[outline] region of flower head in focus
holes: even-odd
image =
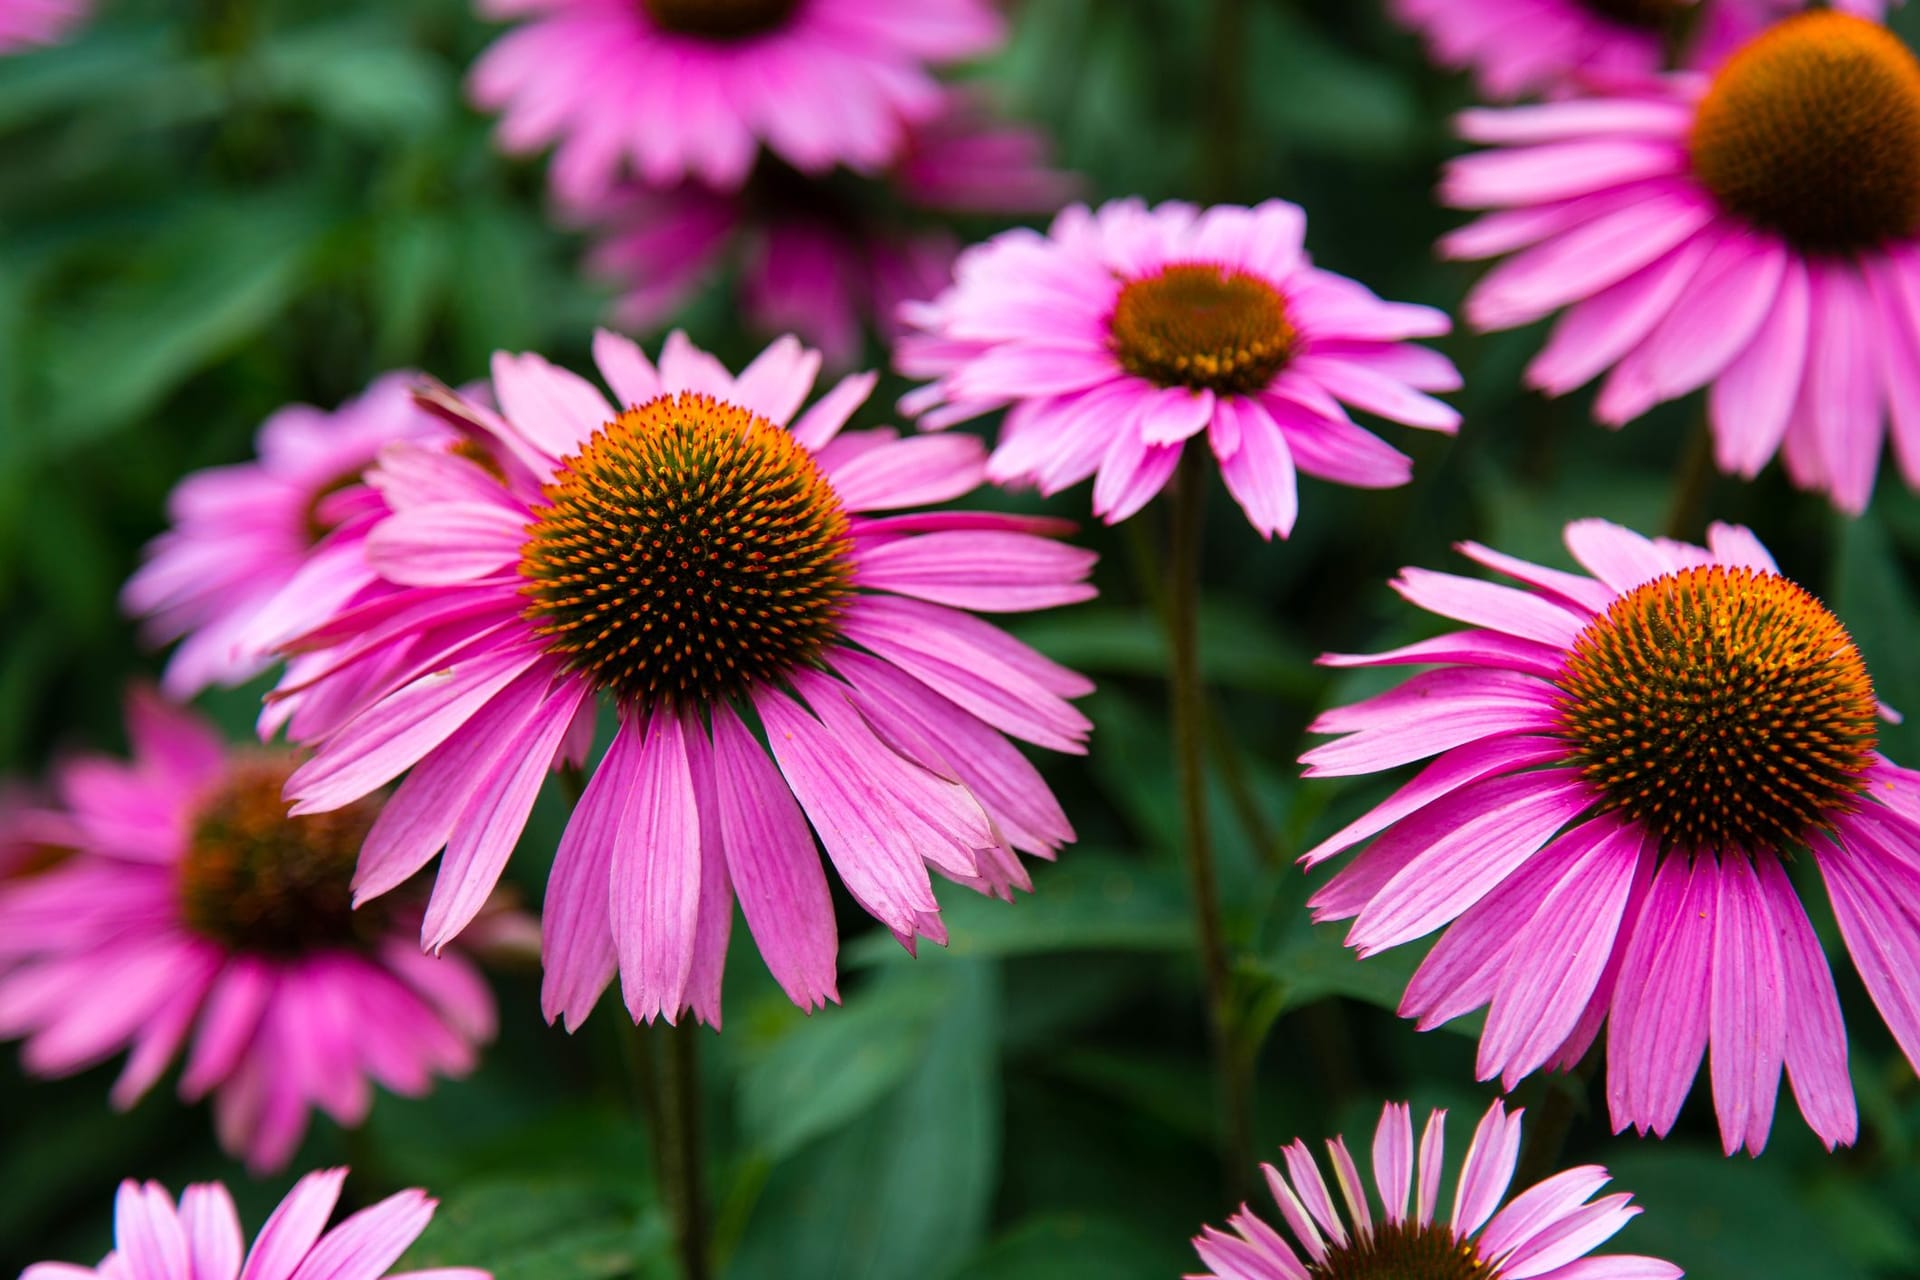
[[[89,757],[69,761],[56,778],[71,851],[37,874],[0,881],[0,1036],[24,1038],[23,1063],[34,1075],[63,1076],[127,1050],[127,1062],[111,1094],[117,1108],[133,1105],[184,1051],[180,1094],[190,1101],[211,1094],[220,1143],[258,1172],[278,1168],[291,1157],[315,1106],[346,1127],[365,1119],[374,1083],[408,1096],[426,1092],[435,1076],[464,1075],[495,1028],[494,999],[477,970],[463,955],[421,955],[414,938],[419,910],[400,901],[355,913],[349,887],[357,852],[379,808],[370,800],[318,818],[288,818],[280,792],[294,764],[286,753],[225,746],[204,722],[145,693],[130,698],[131,762]],[[523,922],[495,908],[484,931],[506,941]]]
[[[496,355],[492,379],[501,412],[443,393],[436,409],[488,433],[537,480],[502,486],[442,450],[391,448],[370,478],[394,510],[368,537],[369,558],[399,592],[329,623],[312,641],[334,649],[320,684],[340,684],[354,699],[289,784],[298,814],[336,811],[406,771],[361,855],[359,897],[373,899],[446,848],[424,922],[424,942],[436,950],[463,930],[499,876],[558,751],[610,703],[619,726],[568,822],[549,881],[544,919],[545,1012],[577,1026],[618,970],[632,1015],[719,1022],[721,970],[736,898],[771,973],[804,1008],[836,998],[837,931],[815,832],[851,895],[906,943],[945,937],[928,871],[1001,896],[1029,884],[1015,851],[1048,857],[1073,834],[1044,781],[1007,737],[1078,752],[1090,725],[1068,702],[1091,687],[973,613],[1031,610],[1088,599],[1092,555],[1057,541],[1058,521],[922,508],[964,496],[982,481],[983,448],[962,436],[900,439],[892,430],[842,431],[876,379],[852,375],[803,411],[821,360],[790,337],[777,341],[737,376],[675,332],[655,367],[632,341],[600,332],[595,357],[617,400],[535,355]]]
[[[838,166],[875,172],[899,156],[909,128],[938,114],[944,92],[929,68],[987,53],[1003,39],[1003,19],[987,0],[703,0],[480,0],[485,17],[529,20],[496,42],[473,68],[469,89],[478,106],[502,114],[497,137],[509,152],[557,146],[549,177],[564,205],[600,200],[626,175],[660,188],[691,178],[722,191],[745,182],[762,144],[798,171],[819,174]]]
[[[1907,484],[1920,487],[1920,59],[1888,29],[1847,13],[1820,10],[1786,19],[1740,47],[1712,76],[1677,75],[1604,94],[1518,109],[1469,111],[1460,120],[1464,135],[1499,148],[1452,161],[1441,190],[1449,204],[1498,210],[1448,236],[1442,247],[1455,258],[1511,256],[1487,274],[1467,299],[1467,316],[1482,330],[1515,327],[1567,309],[1526,376],[1531,385],[1557,396],[1606,373],[1594,410],[1603,423],[1620,426],[1660,403],[1706,387],[1719,468],[1751,478],[1778,452],[1794,482],[1857,514],[1870,500],[1888,427]]]
[[[1413,426],[1452,432],[1459,414],[1424,393],[1456,389],[1459,375],[1443,356],[1406,340],[1445,334],[1449,320],[1433,308],[1382,301],[1354,281],[1313,267],[1303,251],[1305,213],[1276,200],[1251,208],[1123,201],[1062,211],[1047,234],[1012,230],[961,254],[954,284],[933,301],[903,309],[912,330],[898,343],[897,368],[929,383],[901,402],[929,430],[1006,409],[987,477],[999,483],[1032,484],[1048,495],[1094,475],[1093,511],[1112,523],[1134,514],[1168,482],[1184,447],[1204,436],[1231,493],[1263,536],[1287,535],[1297,515],[1296,472],[1359,487],[1393,487],[1409,480],[1412,461],[1349,419],[1349,406]]]
[[[1541,1067],[1572,1068],[1607,1026],[1608,1100],[1614,1127],[1668,1133],[1710,1045],[1712,1092],[1725,1150],[1760,1152],[1768,1138],[1783,1065],[1805,1120],[1829,1146],[1854,1140],[1857,1123],[1836,986],[1789,867],[1798,861],[1823,879],[1846,946],[1872,998],[1910,1061],[1920,1062],[1920,1017],[1907,984],[1920,959],[1920,777],[1877,753],[1879,710],[1863,660],[1841,623],[1815,598],[1785,577],[1747,529],[1714,525],[1707,548],[1647,538],[1601,520],[1569,524],[1565,541],[1586,576],[1535,565],[1469,542],[1461,550],[1519,587],[1410,568],[1393,585],[1408,601],[1469,628],[1375,656],[1327,656],[1331,666],[1432,666],[1378,697],[1326,712],[1312,728],[1340,737],[1305,754],[1310,777],[1366,774],[1432,758],[1417,777],[1304,856],[1309,867],[1373,838],[1310,902],[1318,919],[1354,919],[1347,941],[1367,956],[1446,928],[1408,986],[1400,1011],[1428,1028],[1488,1004],[1477,1071],[1511,1085]]]
[[[158,1182],[122,1181],[115,1199],[114,1248],[95,1268],[47,1261],[26,1267],[20,1280],[125,1280],[126,1276],[167,1280],[373,1280],[491,1280],[488,1272],[463,1267],[390,1274],[390,1269],[426,1228],[438,1204],[419,1189],[405,1190],[351,1215],[326,1231],[348,1170],[338,1168],[312,1172],[298,1181],[248,1247],[232,1197],[221,1183],[191,1184],[176,1202]]]
[[[1496,1101],[1481,1120],[1462,1162],[1450,1213],[1438,1216],[1444,1161],[1445,1111],[1431,1112],[1416,1150],[1410,1109],[1404,1104],[1386,1104],[1373,1139],[1371,1161],[1379,1218],[1343,1136],[1326,1144],[1345,1212],[1344,1217],[1305,1142],[1298,1140],[1282,1150],[1286,1172],[1264,1165],[1265,1176],[1293,1241],[1245,1207],[1229,1221],[1230,1234],[1208,1226],[1193,1244],[1211,1272],[1194,1280],[1505,1280],[1677,1280],[1681,1268],[1659,1259],[1629,1255],[1588,1256],[1640,1212],[1625,1192],[1591,1199],[1610,1179],[1606,1169],[1588,1165],[1560,1172],[1508,1199],[1520,1147],[1521,1114]]]
[[[892,340],[901,303],[928,300],[947,284],[959,245],[937,216],[1050,214],[1073,196],[1074,178],[1048,166],[1046,140],[1036,129],[994,121],[981,103],[951,92],[940,115],[909,131],[905,151],[880,174],[810,176],[765,156],[741,190],[721,191],[693,181],[663,190],[630,183],[594,207],[573,211],[597,236],[589,268],[621,289],[616,317],[625,328],[651,331],[671,319],[695,293],[731,264],[742,312],[750,326],[766,334],[791,332],[822,351],[829,365],[847,368],[859,355],[865,330]]]
[[[363,395],[330,412],[302,404],[282,408],[259,429],[254,461],[195,472],[177,484],[168,502],[172,526],[149,544],[144,563],[126,584],[121,601],[128,612],[146,619],[146,635],[155,642],[181,641],[164,673],[162,688],[173,698],[187,698],[212,685],[238,685],[269,668],[275,642],[318,624],[372,581],[360,547],[366,530],[382,509],[379,497],[359,480],[384,445],[400,440],[455,439],[452,432],[416,407],[410,394],[413,375],[395,373],[379,378]]]

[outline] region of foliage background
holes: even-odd
[[[459,0],[120,0],[72,45],[0,64],[0,768],[35,774],[60,750],[118,746],[122,684],[157,668],[117,612],[114,596],[182,473],[246,457],[257,422],[287,400],[334,404],[392,366],[477,378],[492,348],[537,349],[578,368],[606,300],[577,274],[578,242],[546,225],[539,164],[501,159],[459,93],[462,71],[491,35]],[[1124,529],[1085,531],[1103,551],[1101,602],[1026,622],[1024,636],[1100,680],[1091,757],[1043,762],[1083,837],[1016,907],[948,894],[954,945],[912,964],[856,911],[845,915],[843,1006],[806,1019],[786,1004],[738,933],[724,1037],[703,1036],[719,1244],[728,1277],[1147,1278],[1195,1269],[1186,1237],[1229,1210],[1218,1190],[1203,1019],[1181,873],[1153,590],[1157,511]],[[1273,1019],[1258,1066],[1260,1146],[1370,1127],[1383,1096],[1453,1107],[1456,1154],[1489,1092],[1472,1084],[1472,1041],[1447,1031],[1421,1035],[1389,1013],[1414,955],[1359,964],[1305,921],[1291,856],[1387,788],[1376,782],[1299,784],[1292,764],[1311,713],[1359,684],[1309,665],[1316,651],[1399,643],[1421,624],[1383,585],[1400,564],[1456,567],[1447,545],[1468,536],[1560,564],[1559,524],[1594,513],[1654,531],[1665,523],[1696,407],[1673,406],[1616,435],[1588,424],[1584,396],[1550,404],[1517,389],[1539,332],[1444,342],[1468,377],[1458,442],[1387,430],[1418,462],[1411,488],[1367,495],[1309,482],[1293,541],[1262,545],[1217,492],[1210,528],[1204,646],[1218,716],[1215,820],[1243,993]],[[108,1068],[49,1086],[0,1069],[0,1274],[39,1258],[93,1259],[107,1248],[111,1186],[122,1176],[232,1180],[253,1226],[301,1169],[350,1161],[358,1200],[421,1183],[444,1202],[416,1256],[490,1267],[501,1280],[597,1280],[672,1272],[626,1065],[633,1033],[612,1000],[573,1038],[540,1023],[535,973],[502,974],[503,1035],[477,1075],[416,1101],[381,1096],[366,1129],[344,1134],[320,1123],[287,1176],[254,1183],[216,1152],[207,1117],[159,1091],[126,1117],[107,1109]],[[1005,107],[1047,125],[1093,195],[1191,196],[1207,181],[1248,202],[1276,193],[1306,205],[1315,256],[1388,296],[1455,306],[1472,272],[1433,261],[1432,239],[1456,220],[1428,196],[1464,86],[1431,70],[1373,0],[1249,0],[1242,39],[1217,40],[1204,0],[1026,0],[1006,54],[972,72]],[[1849,970],[1837,964],[1864,1124],[1858,1148],[1827,1157],[1785,1101],[1764,1160],[1721,1160],[1703,1084],[1666,1144],[1609,1136],[1598,1088],[1532,1081],[1518,1095],[1537,1110],[1549,1088],[1576,1091],[1566,1162],[1605,1162],[1648,1210],[1616,1247],[1671,1256],[1701,1280],[1920,1275],[1920,1092]],[[1847,522],[1769,475],[1712,487],[1710,515],[1749,522],[1853,627],[1889,703],[1920,712],[1920,503],[1889,479],[1867,518]],[[735,360],[753,350],[718,283],[685,321],[698,340]],[[550,795],[510,874],[536,903],[560,817]],[[236,736],[249,724],[256,687],[206,700]],[[1920,760],[1919,715],[1885,739],[1896,757]],[[1084,488],[1051,505],[1083,516]]]

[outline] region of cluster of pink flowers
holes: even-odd
[[[743,0],[718,6],[699,0],[539,0],[482,4],[488,17],[530,19],[499,40],[474,68],[469,89],[478,106],[499,113],[498,140],[512,152],[552,149],[551,190],[563,217],[595,237],[588,268],[619,290],[616,320],[640,331],[660,328],[715,277],[732,275],[743,316],[760,333],[797,333],[841,369],[854,364],[869,329],[891,340],[900,304],[929,297],[943,285],[959,245],[939,215],[1046,213],[1068,200],[1075,182],[1048,165],[1046,139],[1032,128],[998,120],[981,96],[937,79],[935,69],[992,53],[1005,39],[1005,21],[989,0]]]
[[[608,329],[592,336],[593,379],[532,353],[498,352],[482,385],[390,373],[337,410],[290,406],[260,428],[255,459],[187,477],[122,603],[171,654],[160,689],[128,697],[129,758],[68,757],[41,787],[0,794],[0,1028],[35,1075],[62,1076],[125,1054],[111,1102],[130,1107],[178,1062],[181,1097],[210,1100],[220,1143],[258,1172],[288,1165],[315,1111],[353,1127],[381,1089],[412,1095],[471,1070],[497,1019],[477,958],[538,946],[544,1017],[575,1030],[616,980],[631,1019],[718,1026],[736,906],[773,981],[809,1013],[840,1001],[834,882],[906,948],[949,941],[935,878],[1010,901],[1076,834],[1028,747],[1084,753],[1090,683],[987,618],[1087,602],[1096,561],[1063,519],[954,507],[988,482],[1052,496],[1089,480],[1092,515],[1124,522],[1208,458],[1256,533],[1287,538],[1301,514],[1301,478],[1367,490],[1408,484],[1414,462],[1366,424],[1456,432],[1448,316],[1314,265],[1298,205],[1075,204],[1032,133],[1000,124],[932,72],[997,45],[1003,18],[986,0],[488,0],[489,16],[525,20],[483,56],[470,85],[511,151],[553,148],[552,189],[569,213],[608,230],[594,263],[627,286],[626,319],[654,326],[738,255],[746,314],[783,334],[736,372],[675,330],[654,353]],[[1574,573],[1467,541],[1459,551],[1506,583],[1408,567],[1392,589],[1458,628],[1381,654],[1327,654],[1332,668],[1419,667],[1392,688],[1318,716],[1306,777],[1420,771],[1302,857],[1308,870],[1353,852],[1309,902],[1364,957],[1438,934],[1400,1004],[1425,1029],[1486,1008],[1476,1071],[1509,1089],[1541,1069],[1573,1069],[1604,1036],[1611,1125],[1666,1136],[1705,1063],[1724,1151],[1766,1147],[1783,1072],[1805,1122],[1830,1149],[1859,1130],[1837,984],[1796,880],[1820,879],[1851,965],[1908,1062],[1920,1064],[1920,778],[1879,751],[1886,709],[1845,626],[1743,527],[1712,524],[1703,547],[1587,518],[1564,528]],[[1561,315],[1527,380],[1557,396],[1604,375],[1593,409],[1610,426],[1702,389],[1719,467],[1750,478],[1778,454],[1793,481],[1855,514],[1871,502],[1884,443],[1920,488],[1920,64],[1868,0],[1802,13],[1778,0],[1395,0],[1394,11],[1494,97],[1546,100],[1466,112],[1441,198],[1486,213],[1442,242],[1448,256],[1501,259],[1465,301],[1468,322],[1492,330]],[[1590,1255],[1638,1212],[1596,1166],[1566,1170],[1510,1199],[1521,1117],[1496,1101],[1480,1123],[1439,1217],[1445,1119],[1389,1104],[1372,1143],[1373,1199],[1343,1138],[1328,1144],[1344,1214],[1303,1142],[1265,1172],[1290,1238],[1246,1209],[1194,1242],[1213,1280],[1431,1274],[1563,1280],[1672,1280],[1664,1260]],[[248,1256],[224,1189],[121,1185],[114,1251],[95,1270],[41,1263],[22,1280],[380,1280],[424,1227],[434,1202],[405,1191],[323,1233],[345,1171],[296,1185]],[[577,790],[534,923],[502,885],[543,787],[558,774]],[[950,233],[866,221],[852,182],[925,209],[1057,213],[960,252]],[[915,432],[858,424],[880,375],[819,376],[853,357],[869,320],[891,332]],[[272,674],[254,745],[230,744],[176,701]],[[997,413],[995,444],[951,428]],[[444,1269],[392,1280],[486,1280]]]

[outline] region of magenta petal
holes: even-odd
[[[859,763],[819,722],[781,693],[763,689],[754,694],[754,704],[764,722],[775,761],[813,825],[847,888],[868,911],[897,932],[911,936],[917,932],[919,915],[939,911],[921,855],[890,820],[890,813],[875,806],[872,788],[859,772]]]
[[[1530,922],[1514,936],[1491,1006],[1482,1039],[1479,1068],[1483,1077],[1500,1071],[1508,1088],[1544,1064],[1572,1033],[1600,981],[1613,950],[1641,857],[1643,837],[1638,827],[1601,818],[1588,825],[1600,829],[1597,838],[1539,902]]]
[[[114,1233],[117,1258],[123,1263],[132,1280],[191,1280],[188,1242],[172,1201],[157,1183],[143,1186],[130,1180],[121,1183],[116,1196]]]
[[[188,1185],[180,1199],[180,1218],[188,1239],[193,1280],[236,1280],[243,1258],[244,1240],[234,1202],[224,1186],[214,1183]]]
[[[1508,1113],[1497,1099],[1483,1117],[1464,1157],[1450,1223],[1456,1236],[1470,1236],[1486,1222],[1504,1197],[1515,1169],[1521,1132],[1520,1112]]]
[[[1388,1103],[1383,1111],[1372,1146],[1372,1162],[1376,1185],[1389,1223],[1397,1225],[1406,1221],[1412,1185],[1414,1150],[1410,1107],[1404,1103]]]
[[[256,1238],[242,1270],[241,1280],[290,1280],[297,1266],[309,1254],[331,1215],[347,1172],[343,1167],[317,1171],[302,1178],[271,1215]]]
[[[1525,861],[1592,802],[1587,784],[1575,771],[1550,771],[1483,781],[1475,787],[1476,812],[1442,834],[1393,877],[1356,920],[1347,941],[1365,956],[1427,934],[1471,906]]]
[[[626,1004],[636,1021],[664,1017],[671,1025],[680,1017],[692,968],[699,906],[701,846],[698,809],[682,721],[668,709],[656,710],[646,726],[633,772],[634,794],[616,840],[611,889],[611,920]]]
[[[407,1190],[394,1195],[348,1217],[321,1238],[294,1273],[292,1280],[380,1280],[425,1228],[436,1204],[419,1190]]]
[[[808,1011],[838,1000],[836,968],[837,932],[829,887],[812,834],[792,794],[765,752],[729,707],[717,704],[712,713],[714,794],[727,865],[745,918],[767,967],[793,1002]]]
[[[1711,1036],[1710,1062],[1712,1086],[1724,1150],[1729,1156],[1744,1145],[1753,1156],[1761,1154],[1771,1127],[1780,1072],[1784,1062],[1786,1034],[1785,985],[1775,926],[1750,860],[1734,855],[1722,863],[1714,929],[1710,1002]]]
[[[589,691],[584,681],[570,679],[553,692],[532,718],[505,745],[500,758],[455,825],[428,904],[422,930],[423,943],[436,953],[466,927],[486,904],[528,820],[533,805],[578,706]]]
[[[613,976],[617,962],[611,914],[613,864],[616,844],[632,826],[627,813],[637,797],[639,732],[624,716],[610,746],[594,771],[563,833],[547,886],[542,922],[542,1011],[549,1022],[564,1016],[568,1030],[577,1030]]]
[[[1768,853],[1757,860],[1763,909],[1777,936],[1785,991],[1786,1027],[1785,1066],[1803,1117],[1829,1148],[1854,1142],[1858,1128],[1857,1113],[1848,1069],[1846,1033],[1828,961],[1799,898],[1777,858]]]
[[[696,916],[692,967],[688,977],[686,1001],[699,1021],[718,1030],[722,1020],[722,987],[733,916],[734,896],[728,873],[712,747],[706,728],[690,715],[682,723],[696,799],[701,844],[699,902]]]
[[[1668,857],[1659,869],[1631,934],[1613,996],[1609,1045],[1608,1102],[1616,1131],[1629,1125],[1664,1136],[1671,1129],[1696,1073],[1708,1039],[1713,921],[1720,868],[1712,856]]]

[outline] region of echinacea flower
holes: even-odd
[[[1434,757],[1417,777],[1304,856],[1309,867],[1377,837],[1311,899],[1318,920],[1354,919],[1347,943],[1368,956],[1447,927],[1409,984],[1400,1010],[1427,1028],[1489,1004],[1477,1067],[1511,1085],[1542,1066],[1572,1068],[1607,1024],[1607,1093],[1614,1127],[1668,1133],[1710,1044],[1712,1093],[1726,1152],[1764,1148],[1783,1064],[1805,1120],[1829,1146],[1854,1140],[1856,1116],[1836,986],[1788,866],[1810,862],[1824,881],[1844,942],[1872,998],[1910,1061],[1920,1062],[1920,1009],[1910,983],[1920,957],[1920,777],[1876,752],[1878,708],[1865,664],[1841,623],[1815,598],[1786,578],[1746,528],[1713,525],[1707,550],[1588,519],[1567,526],[1566,545],[1589,576],[1534,565],[1467,542],[1465,555],[1522,585],[1514,587],[1410,567],[1393,586],[1415,605],[1469,627],[1384,654],[1324,658],[1331,666],[1432,665],[1387,693],[1323,714],[1312,728],[1341,737],[1304,755],[1310,777],[1366,774]]]
[[[155,644],[181,640],[164,673],[162,687],[171,698],[187,698],[212,685],[237,685],[265,671],[272,663],[270,647],[288,633],[308,631],[371,581],[360,547],[366,529],[383,508],[377,495],[360,483],[360,475],[388,442],[456,437],[416,406],[411,397],[412,375],[390,373],[373,383],[363,395],[330,412],[302,404],[277,411],[258,431],[254,461],[195,472],[178,483],[168,503],[172,527],[151,541],[144,563],[123,588],[122,604],[129,613],[147,618],[146,633]]]
[[[0,883],[0,1037],[24,1038],[23,1061],[29,1073],[67,1075],[127,1049],[127,1062],[111,1093],[115,1107],[130,1107],[185,1049],[179,1093],[189,1101],[211,1094],[220,1144],[258,1171],[278,1168],[292,1155],[314,1106],[349,1127],[366,1117],[373,1082],[399,1094],[423,1094],[435,1076],[464,1075],[496,1025],[492,995],[467,958],[423,956],[414,941],[419,909],[400,903],[354,912],[349,885],[356,854],[379,808],[370,800],[322,817],[289,819],[280,794],[294,762],[286,753],[228,747],[200,720],[145,693],[130,699],[131,762],[82,757],[61,770],[57,781],[75,849],[46,871]]]
[[[932,302],[902,309],[913,330],[898,343],[897,366],[910,377],[934,379],[901,402],[928,430],[1007,409],[987,475],[997,483],[1032,484],[1048,495],[1094,475],[1093,511],[1113,523],[1134,514],[1168,482],[1184,448],[1204,432],[1229,490],[1262,535],[1288,534],[1297,513],[1296,471],[1356,487],[1394,487],[1410,479],[1411,460],[1350,420],[1348,406],[1413,426],[1452,432],[1459,414],[1422,392],[1455,389],[1459,375],[1443,356],[1405,340],[1447,333],[1447,316],[1429,307],[1381,301],[1360,284],[1312,266],[1303,250],[1305,213],[1277,199],[1250,208],[1120,200],[1094,210],[1072,205],[1055,219],[1048,233],[1012,230],[961,254],[954,284]]]
[[[724,190],[744,182],[762,144],[798,170],[820,174],[836,166],[873,172],[899,156],[909,126],[937,114],[944,92],[928,68],[987,53],[1003,38],[1004,22],[988,0],[719,0],[479,0],[484,17],[531,19],[483,53],[470,78],[471,97],[485,110],[502,112],[498,140],[509,152],[527,152],[558,144],[549,176],[555,193],[568,205],[594,201],[625,175],[659,187],[691,178]]]
[[[1807,7],[1803,0],[1390,0],[1394,18],[1424,37],[1435,61],[1450,68],[1471,70],[1481,91],[1497,100],[1538,92],[1565,92],[1649,76],[1663,69],[1674,52],[1688,68],[1712,67],[1735,45],[1781,15]],[[1838,0],[1832,8],[1877,19],[1884,14],[1887,0]]]
[[[338,1168],[316,1171],[301,1178],[268,1219],[249,1249],[231,1195],[220,1183],[190,1184],[176,1202],[158,1182],[122,1181],[115,1199],[114,1248],[94,1267],[47,1261],[26,1267],[19,1280],[327,1280],[490,1280],[489,1272],[465,1267],[389,1273],[391,1268],[427,1227],[438,1204],[419,1189],[404,1190],[353,1214],[327,1229],[348,1170]]]
[[[1623,425],[1657,404],[1706,386],[1719,468],[1751,478],[1779,451],[1794,482],[1858,513],[1870,500],[1889,417],[1900,467],[1909,485],[1920,486],[1920,60],[1885,27],[1845,13],[1822,10],[1785,19],[1744,45],[1710,78],[1678,74],[1606,95],[1513,109],[1472,111],[1460,118],[1464,135],[1502,148],[1456,159],[1444,179],[1442,196],[1453,205],[1501,210],[1448,236],[1443,248],[1457,258],[1515,255],[1489,272],[1468,297],[1467,316],[1480,329],[1507,329],[1568,308],[1526,376],[1539,390],[1562,395],[1610,369],[1594,406],[1602,423]]]
[[[841,173],[816,179],[764,158],[743,189],[726,193],[693,181],[663,190],[630,183],[594,207],[572,212],[598,236],[588,266],[622,290],[615,317],[627,328],[650,331],[671,319],[699,289],[732,265],[742,314],[753,328],[765,334],[791,332],[818,349],[834,367],[847,367],[859,354],[863,331],[871,327],[889,340],[897,334],[896,313],[903,302],[928,300],[947,285],[959,246],[950,229],[926,215],[1050,213],[1072,197],[1075,181],[1047,164],[1047,143],[1037,130],[993,120],[980,103],[952,92],[938,117],[911,130],[902,155],[872,179]]]
[[[395,511],[368,535],[369,557],[400,592],[326,626],[314,641],[336,648],[330,681],[359,692],[360,709],[330,730],[288,786],[298,814],[336,810],[407,770],[360,857],[359,899],[372,899],[446,849],[424,923],[424,943],[436,950],[461,931],[498,878],[568,728],[610,702],[619,726],[571,815],[549,880],[544,921],[545,1013],[577,1027],[618,969],[632,1015],[719,1022],[722,966],[735,898],[772,973],[795,1002],[810,1009],[836,997],[836,925],[814,831],[852,896],[910,947],[916,936],[945,941],[927,870],[999,895],[1029,884],[1014,850],[1048,857],[1073,834],[1043,780],[1006,736],[1077,752],[1090,725],[1067,701],[1091,687],[971,612],[1030,610],[1087,599],[1092,555],[1054,540],[1058,522],[982,513],[908,510],[961,497],[980,484],[985,452],[974,439],[841,430],[876,379],[852,375],[802,413],[821,358],[789,337],[775,342],[737,377],[675,332],[655,368],[632,341],[601,331],[593,347],[620,409],[585,380],[534,355],[496,355],[492,373],[500,414],[443,392],[436,408],[490,434],[539,481],[502,487],[445,452],[395,446],[371,476]]]
[[[19,53],[64,41],[89,15],[91,6],[88,0],[0,0],[0,55]]]
[[[1282,1149],[1286,1171],[1263,1165],[1268,1185],[1294,1241],[1244,1206],[1229,1221],[1231,1234],[1209,1226],[1193,1242],[1210,1273],[1189,1280],[1545,1280],[1676,1280],[1682,1269],[1660,1259],[1630,1255],[1588,1256],[1641,1212],[1626,1192],[1591,1199],[1611,1179],[1605,1168],[1590,1165],[1571,1168],[1507,1198],[1520,1150],[1521,1114],[1496,1101],[1480,1121],[1461,1165],[1449,1214],[1438,1217],[1444,1162],[1445,1110],[1431,1112],[1416,1150],[1409,1106],[1386,1104],[1372,1142],[1371,1163],[1379,1217],[1343,1135],[1326,1143],[1344,1216],[1307,1145],[1301,1139]]]

